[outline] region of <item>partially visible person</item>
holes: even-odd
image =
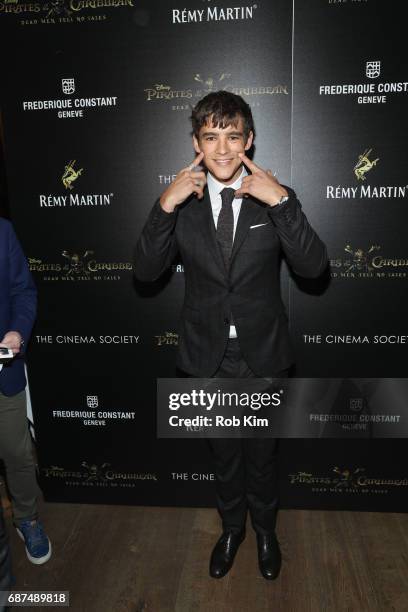
[[[14,523],[20,536],[24,540],[28,559],[35,564],[45,563],[51,557],[51,544],[38,517],[37,500],[39,493],[26,412],[26,397],[25,393],[26,381],[24,367],[24,348],[29,338],[36,315],[36,290],[24,254],[10,222],[0,218],[0,347],[6,347],[12,350],[14,357],[10,362],[0,365],[0,458],[4,461],[8,486],[11,496]]]
[[[2,508],[0,502],[0,612],[5,612],[6,608],[6,602],[7,594],[11,586],[12,581],[11,570],[11,559],[7,536],[4,523]]]

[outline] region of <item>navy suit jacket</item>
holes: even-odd
[[[16,331],[20,333],[24,341],[24,345],[20,353],[0,371],[0,390],[4,395],[11,396],[16,394],[24,389],[26,384],[23,355],[25,347],[28,341],[36,315],[37,293],[26,259],[19,242],[10,223],[4,219],[0,218],[0,342],[8,331]]]

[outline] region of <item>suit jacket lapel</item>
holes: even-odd
[[[255,202],[250,198],[243,198],[237,224],[231,257],[231,262],[242,245],[251,225],[256,223],[257,217],[262,215],[263,211],[263,207]]]

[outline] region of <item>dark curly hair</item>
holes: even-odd
[[[193,109],[191,117],[193,133],[198,139],[200,129],[211,121],[212,126],[223,129],[231,125],[235,126],[239,117],[243,118],[244,128],[244,136],[246,140],[251,132],[255,133],[254,128],[254,124],[251,110],[248,104],[244,101],[242,97],[227,91],[221,90],[219,91],[210,93],[200,100]]]

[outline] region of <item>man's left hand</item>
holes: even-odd
[[[235,197],[245,197],[249,195],[254,197],[259,200],[272,207],[279,203],[281,198],[289,195],[285,188],[281,186],[270,170],[265,171],[252,162],[245,154],[239,152],[239,156],[244,164],[251,172],[251,174],[243,178],[240,189],[235,191]]]
[[[20,351],[23,339],[20,333],[16,331],[10,331],[5,334],[3,339],[1,340],[0,345],[8,348],[12,350],[14,355],[18,354]]]

